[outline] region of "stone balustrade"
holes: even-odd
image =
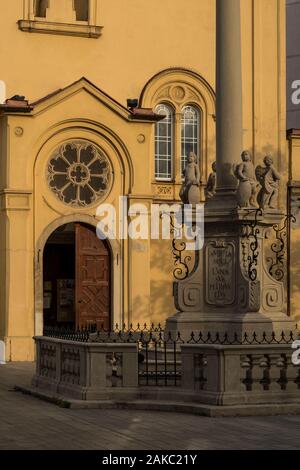
[[[300,366],[293,365],[291,359],[293,351],[291,345],[283,344],[239,345],[198,345],[184,344],[181,348],[182,372],[182,387],[187,390],[195,390],[197,402],[215,405],[257,404],[286,403],[295,403],[300,401]]]
[[[193,403],[216,406],[232,406],[273,405],[300,404],[300,366],[292,365],[293,344],[253,344],[249,345],[193,344],[180,344],[176,353],[176,362],[165,359],[155,362],[148,348],[148,363],[140,365],[140,373],[144,370],[151,375],[156,370],[159,375],[161,361],[169,379],[139,383],[139,356],[138,343],[123,343],[81,342],[45,337],[36,337],[37,357],[36,373],[32,384],[35,390],[57,398],[97,401],[112,400],[119,402],[150,399],[157,401],[171,399],[175,402]],[[155,351],[155,357],[160,359],[159,352]],[[175,370],[177,379],[174,384]]]
[[[110,344],[86,342],[76,342],[54,338],[36,337],[37,362],[36,373],[33,379],[33,386],[51,393],[84,400],[106,399],[112,396],[111,391],[121,389],[125,394],[138,385],[138,347],[136,343],[131,344],[121,343]]]

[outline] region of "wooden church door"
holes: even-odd
[[[110,329],[110,265],[110,253],[106,243],[97,237],[95,228],[82,224],[77,223],[75,226],[76,240],[76,326],[80,328],[96,323],[98,328]]]

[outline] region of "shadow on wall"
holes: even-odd
[[[300,229],[299,222],[300,214],[298,214],[297,223],[298,221],[297,228],[292,228],[291,233],[290,256],[290,264],[289,268],[290,272],[290,315],[294,320],[299,321],[300,319],[300,248],[299,250],[300,242]]]
[[[175,263],[174,255],[172,249],[172,240],[164,240],[162,241],[153,241],[151,247],[151,311],[151,321],[156,324],[159,323],[164,323],[167,318],[175,314],[177,310],[175,306],[173,294],[173,284],[176,280],[173,273],[176,266],[180,268],[180,265]],[[191,272],[194,265],[195,253],[191,252],[185,251],[183,257],[191,257],[187,262],[189,272]]]
[[[172,251],[172,240],[156,242],[152,240],[151,247],[151,301],[150,318],[154,323],[163,322],[170,316],[176,314],[176,309],[174,304],[173,287],[174,278],[173,273],[175,266],[174,257]],[[274,161],[274,165],[278,168],[281,175],[280,195],[279,204],[281,210],[287,214],[287,205],[286,205],[288,173],[288,158],[284,159],[271,145],[265,145],[260,152],[257,153],[254,164],[255,166],[263,164],[263,158],[267,155],[272,155]],[[195,257],[193,252],[185,252],[184,256],[192,255],[188,263],[189,271],[193,269]],[[300,261],[294,269],[298,270],[297,275],[300,280]],[[287,276],[285,276],[285,291],[287,291]],[[299,285],[299,297],[297,302],[300,306],[300,282]],[[294,258],[292,253],[293,267],[294,265]],[[273,237],[276,235],[274,231]],[[210,170],[208,164],[208,171]]]
[[[132,325],[134,329],[137,328],[138,323],[142,329],[145,323],[149,327],[153,323],[157,324],[159,322],[153,319],[151,313],[151,299],[147,296],[143,296],[139,295],[134,298],[132,305],[132,309],[130,315]]]
[[[172,240],[152,240],[151,245],[151,275],[150,298],[141,295],[134,298],[131,314],[132,323],[164,324],[165,320],[176,313],[173,294],[173,284],[175,280],[173,273],[176,266],[174,256],[172,249]],[[280,207],[287,214],[286,199],[286,191],[288,176],[288,164],[271,145],[265,145],[260,153],[256,153],[255,166],[262,164],[265,155],[270,154],[274,157],[275,167],[279,169],[281,176]],[[191,259],[187,263],[190,273],[194,265],[195,256],[195,252],[185,252],[183,257],[191,255]],[[297,278],[300,278],[300,262],[295,264],[294,259],[294,253],[292,253],[293,266],[290,268],[297,271]],[[300,304],[300,284],[299,289],[296,304]],[[210,171],[209,164],[211,160],[208,165],[208,174]]]
[[[173,265],[172,242],[171,240],[161,240],[157,241],[152,241],[151,248],[151,314],[154,323],[164,323],[165,321],[175,310],[173,295]]]

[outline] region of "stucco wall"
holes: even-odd
[[[7,96],[21,94],[34,101],[85,76],[114,99],[126,106],[126,98],[138,98],[147,82],[157,73],[172,67],[194,70],[198,74],[199,94],[204,103],[207,99],[200,84],[205,83],[210,98],[204,129],[206,154],[203,175],[205,181],[211,163],[215,158],[215,143],[213,99],[215,85],[215,0],[98,0],[97,23],[103,27],[102,36],[97,39],[23,32],[18,29],[17,21],[25,17],[24,8],[28,0],[12,0],[6,9],[2,8],[0,18],[0,63],[6,66],[1,68],[0,79],[7,83]],[[154,179],[154,128],[149,124],[129,124],[122,118],[117,119],[116,104],[107,105],[104,98],[95,98],[89,86],[84,86],[69,96],[66,92],[57,102],[51,98],[29,117],[16,115],[3,118],[1,126],[0,175],[1,216],[0,251],[2,258],[0,265],[0,339],[5,337],[8,357],[13,359],[32,358],[36,315],[34,278],[37,274],[34,268],[37,257],[39,237],[54,220],[70,214],[70,210],[52,201],[45,185],[45,167],[52,145],[65,135],[72,139],[72,132],[83,133],[90,138],[102,138],[95,126],[103,126],[120,139],[128,151],[128,158],[132,167],[134,184],[126,187],[135,201],[149,203],[158,199]],[[251,150],[255,163],[261,162],[266,152],[271,152],[285,182],[287,178],[285,99],[285,0],[242,0],[243,128],[243,147]],[[125,318],[134,321],[162,321],[175,312],[172,291],[172,254],[169,242],[161,244],[145,242],[126,248],[124,277],[126,286],[122,292]],[[116,185],[111,200],[115,205],[123,192]],[[140,133],[145,135],[145,144],[140,144],[136,138]],[[14,131],[20,126],[25,131],[21,137]],[[284,183],[280,194],[285,202]],[[177,73],[177,83],[184,79]],[[128,169],[122,177],[129,178]],[[176,190],[169,200],[176,198]]]
[[[98,39],[91,39],[43,34],[25,33],[18,30],[17,21],[23,17],[23,0],[13,0],[0,16],[1,35],[6,41],[1,41],[0,52],[1,62],[8,66],[1,69],[1,78],[7,82],[7,96],[18,93],[25,94],[28,99],[35,100],[84,76],[122,103],[126,105],[126,98],[138,97],[143,87],[150,77],[159,71],[172,66],[178,66],[196,69],[214,87],[215,38],[214,33],[215,2],[211,0],[189,0],[188,4],[181,0],[116,0],[98,0],[99,22],[103,29],[103,35]]]
[[[292,101],[292,94],[296,91],[292,87],[293,82],[300,79],[300,30],[299,26],[300,20],[300,0],[286,0],[287,12],[287,128],[300,128],[300,104],[294,104]],[[298,89],[300,88],[298,84]]]

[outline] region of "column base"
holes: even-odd
[[[238,209],[238,205],[237,201],[236,190],[231,189],[217,189],[215,195],[207,200],[205,204],[205,212],[212,212],[216,215],[225,216],[231,216],[237,213]]]

